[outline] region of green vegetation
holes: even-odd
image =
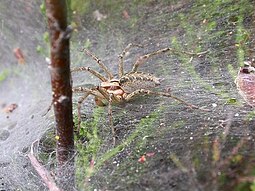
[[[116,147],[112,148],[108,148],[105,153],[100,153],[100,146],[104,147],[106,145],[102,145],[103,140],[100,139],[98,135],[99,130],[105,122],[103,122],[105,117],[104,113],[104,108],[98,107],[94,109],[93,120],[90,122],[82,122],[81,127],[82,127],[80,132],[79,137],[86,137],[86,142],[84,143],[77,140],[76,148],[79,154],[76,160],[77,170],[77,182],[80,188],[84,184],[84,180],[88,179],[101,169],[106,162],[113,159],[113,158],[127,147],[131,145],[133,150],[142,152],[141,150],[147,141],[147,137],[150,137],[155,130],[154,124],[158,118],[161,111],[161,109],[159,109],[144,118],[143,117],[137,126],[136,126],[134,131],[125,139],[120,142]],[[122,165],[118,167],[120,169]]]
[[[81,123],[81,127],[79,137],[83,137],[87,139],[86,141],[87,143],[85,146],[84,143],[79,141],[79,138],[76,142],[76,148],[79,153],[79,157],[76,158],[76,164],[78,168],[77,167],[76,173],[78,185],[84,184],[81,182],[84,181],[84,177],[90,177],[93,173],[93,169],[91,169],[91,161],[95,161],[97,157],[98,151],[100,148],[101,143],[101,139],[98,137],[98,133],[100,125],[102,123],[100,116],[102,116],[103,112],[104,112],[103,108],[98,107],[94,109],[94,113],[92,121],[88,122],[83,122]],[[75,120],[77,124],[77,117],[75,117]]]
[[[4,70],[0,72],[0,82],[4,81],[8,76],[9,74],[9,70],[8,69],[4,69]]]
[[[179,21],[181,26],[185,32],[185,41],[179,37],[171,37],[170,41],[176,50],[183,50],[183,40],[186,47],[192,47],[192,52],[198,52],[206,50],[209,52],[204,55],[211,62],[207,69],[210,73],[208,77],[219,78],[223,76],[222,72],[219,68],[221,63],[220,57],[217,57],[220,47],[214,50],[212,44],[214,44],[221,38],[227,39],[225,43],[229,43],[229,46],[235,46],[237,50],[238,65],[234,70],[235,63],[226,64],[228,71],[234,80],[239,69],[239,65],[242,65],[246,54],[247,56],[247,48],[249,44],[249,33],[243,26],[244,18],[247,14],[252,13],[252,6],[249,1],[245,0],[233,3],[232,1],[196,1],[192,7],[189,14],[184,14],[180,13],[176,16]],[[225,99],[227,104],[231,104],[236,103],[236,99],[231,96],[226,90],[226,86],[217,86],[217,89],[211,84],[204,80],[196,70],[194,64],[190,64],[192,59],[190,56],[183,54],[179,54],[178,58],[182,64],[184,69],[192,76],[198,84],[210,92],[215,94]],[[197,22],[201,22],[201,28],[197,29]],[[231,39],[235,38],[235,44],[231,44]],[[221,23],[221,18],[225,18],[225,23]],[[192,20],[188,19],[192,16]],[[227,35],[226,31],[230,31]],[[207,47],[209,43],[211,47]]]
[[[187,8],[182,6],[171,14],[162,8],[162,12],[148,15],[146,8],[158,7],[170,9],[169,1],[163,1],[154,5],[152,0],[134,1],[83,1],[69,1],[72,12],[72,25],[76,27],[78,32],[74,31],[74,36],[78,37],[81,30],[88,30],[97,31],[91,35],[85,35],[81,42],[71,41],[72,48],[73,66],[77,66],[91,59],[85,56],[79,51],[81,47],[96,49],[95,55],[103,54],[107,58],[99,58],[103,60],[114,60],[108,54],[109,46],[118,45],[110,50],[117,55],[119,48],[132,41],[151,43],[142,36],[145,32],[149,34],[146,38],[155,38],[153,43],[158,42],[171,47],[178,51],[185,51],[197,53],[208,50],[207,53],[198,57],[180,53],[174,55],[180,65],[178,72],[184,72],[187,77],[193,79],[183,82],[184,78],[174,80],[176,87],[189,89],[195,84],[203,91],[220,99],[218,105],[239,108],[240,104],[234,92],[229,90],[233,85],[239,68],[247,57],[251,45],[250,32],[244,25],[245,19],[253,14],[253,5],[247,0],[234,1],[230,0],[223,1],[203,0],[192,1]],[[161,155],[143,163],[138,162],[140,157],[157,146],[163,144],[164,140],[155,140],[160,137],[167,138],[165,134],[183,130],[181,136],[187,136],[184,128],[190,128],[189,121],[196,120],[186,114],[190,111],[176,111],[176,115],[168,112],[166,116],[161,116],[165,111],[169,112],[172,105],[175,110],[178,103],[174,103],[164,107],[157,104],[157,110],[150,109],[148,117],[143,116],[136,126],[128,125],[129,131],[125,131],[114,148],[111,144],[110,130],[108,123],[107,109],[97,107],[93,109],[92,119],[82,120],[80,133],[76,138],[76,148],[78,153],[76,159],[76,175],[79,188],[96,189],[93,179],[101,175],[99,179],[108,183],[120,181],[120,175],[125,176],[123,181],[129,184],[138,183],[145,173],[149,173],[148,169],[157,159],[166,157],[169,163],[173,162],[176,167],[186,173],[190,170],[182,160],[187,160],[186,156],[171,153],[168,149],[166,156]],[[214,136],[218,136],[220,131],[224,130],[225,124],[220,124],[222,120],[226,118],[225,113],[221,111],[222,119],[214,121],[213,115],[208,118],[204,125],[197,124],[192,130],[201,132],[201,125],[206,133],[197,138],[202,141],[186,143],[192,153],[191,162],[198,174],[196,178],[201,181],[212,178],[212,172],[226,157],[221,149],[225,146],[229,148],[234,148],[238,145],[239,139],[235,140],[231,137],[221,140],[225,135],[220,136],[220,145],[216,145]],[[233,181],[228,173],[229,169],[239,166],[245,167],[243,155],[237,152],[228,162],[218,176],[214,177],[219,187],[224,187],[229,181]],[[162,76],[172,76],[171,66],[168,65],[168,61],[158,59],[159,67],[154,69]],[[237,184],[236,191],[248,190],[255,191],[254,181]],[[101,14],[108,16],[102,22],[92,19],[94,10],[99,10]],[[126,116],[125,108],[112,117],[121,123]],[[244,119],[247,123],[255,117],[254,112],[248,112]],[[167,126],[159,129],[159,121],[163,119],[168,121]],[[156,37],[159,30],[166,31],[161,39]],[[129,19],[123,19],[123,11],[127,11]],[[208,115],[203,113],[197,113],[203,121],[201,116]],[[42,53],[42,48],[38,45],[38,52]],[[47,33],[42,38],[47,42]],[[254,176],[254,172],[249,172],[249,176]],[[182,139],[180,138],[178,144],[182,144]],[[141,105],[145,98],[141,98]],[[77,116],[74,121],[77,125]],[[199,61],[202,56],[203,63]],[[164,27],[160,28],[163,21]],[[233,144],[226,145],[229,141]],[[144,27],[146,21],[148,26]],[[154,25],[159,27],[154,29]],[[174,134],[171,138],[175,139]],[[200,95],[191,95],[195,97]],[[210,122],[209,118],[213,118]]]
[[[205,77],[197,71],[194,64],[190,64],[194,61],[191,56],[183,54],[177,54],[177,57],[181,64],[183,70],[190,75],[199,86],[225,100],[224,104],[238,106],[240,105],[236,98],[226,90],[225,84],[218,83],[217,86],[210,83],[210,79],[214,78],[221,79],[226,68],[233,82],[237,73],[245,58],[249,44],[249,33],[243,26],[244,19],[247,15],[252,13],[252,7],[248,0],[239,1],[234,3],[231,1],[195,1],[188,11],[184,13],[180,12],[172,15],[159,15],[152,18],[154,22],[159,22],[162,18],[169,19],[169,26],[174,26],[173,21],[179,24],[179,28],[184,32],[185,36],[171,36],[169,41],[173,48],[180,51],[199,52],[207,50],[209,52],[202,56],[206,57],[210,62],[207,69],[209,73]],[[149,118],[142,118],[135,130],[124,140],[115,147],[97,156],[95,153],[101,150],[99,148],[103,141],[100,138],[94,149],[94,157],[89,158],[95,160],[95,165],[91,168],[88,158],[84,157],[87,165],[85,168],[89,169],[89,175],[87,172],[87,177],[96,176],[96,172],[101,170],[104,166],[105,162],[109,160],[113,160],[117,154],[125,150],[132,144],[132,157],[137,160],[128,160],[119,164],[115,169],[116,174],[120,173],[124,171],[128,174],[134,174],[127,180],[130,184],[136,182],[146,169],[146,165],[140,165],[136,168],[139,157],[143,154],[151,141],[147,142],[147,137],[153,135],[152,126],[159,117],[157,112],[152,112]],[[116,16],[120,17],[123,10],[127,9],[126,4],[119,4],[117,3],[113,5],[111,1],[109,1],[99,5],[103,8],[97,7],[102,13],[108,16],[104,23],[93,23],[99,26],[100,34],[106,31],[106,24],[112,28],[121,25],[119,20],[115,20]],[[219,54],[226,46],[232,46],[239,64],[233,63],[234,59],[230,59],[223,63]],[[135,14],[131,14],[136,12],[137,8],[132,7],[128,9],[132,18],[130,22],[127,26],[131,28],[136,26],[139,22],[138,16],[142,16],[144,13]],[[93,11],[94,9],[90,7],[94,5],[87,2],[83,9],[74,8],[78,5],[72,5],[73,10],[84,13]],[[222,173],[218,180],[220,185],[224,185],[229,180],[227,174]],[[171,129],[183,127],[185,123],[181,120],[173,123]],[[241,155],[237,155],[233,157],[232,165],[241,163],[242,159]],[[196,168],[200,170],[201,161],[198,156],[192,160]],[[188,82],[184,84],[180,82],[180,87],[189,87],[192,82]],[[90,41],[88,38],[85,42],[86,46],[90,46]],[[210,149],[210,143],[207,139],[207,149]],[[215,164],[219,159],[216,160],[216,149],[214,155]],[[165,75],[171,75],[165,71],[164,72]],[[196,27],[199,22],[200,28]],[[121,35],[118,35],[121,42]],[[132,166],[128,170],[127,166]],[[134,173],[135,170],[140,173]],[[223,22],[222,18],[226,19]],[[86,126],[92,126],[87,124]]]

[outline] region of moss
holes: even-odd
[[[255,111],[250,111],[250,113],[249,111],[245,117],[245,120],[250,121],[252,121],[255,117]]]
[[[76,178],[78,186],[80,187],[83,183],[85,177],[90,177],[94,172],[94,168],[91,168],[91,162],[95,161],[97,157],[98,151],[100,147],[102,141],[98,135],[99,128],[101,123],[102,123],[102,119],[101,117],[104,111],[102,107],[97,107],[96,109],[95,107],[93,114],[93,118],[91,121],[87,122],[81,122],[81,128],[78,137],[76,137],[76,144],[75,144],[77,152],[79,153],[78,157],[76,157]],[[75,123],[76,125],[77,123],[77,115],[74,119]],[[82,137],[86,139],[85,144],[82,140]]]

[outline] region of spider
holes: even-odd
[[[144,55],[139,57],[135,62],[130,72],[124,73],[123,64],[125,55],[127,54],[131,47],[142,47],[139,45],[130,43],[125,48],[119,56],[118,71],[118,78],[115,78],[110,71],[100,59],[91,52],[85,48],[81,51],[93,58],[102,69],[106,73],[107,77],[94,70],[89,67],[80,67],[72,69],[71,72],[85,71],[89,72],[100,80],[101,80],[101,84],[97,86],[91,88],[81,87],[74,87],[73,90],[74,93],[84,93],[82,97],[79,98],[77,107],[78,113],[78,126],[77,130],[79,133],[81,121],[81,108],[82,104],[86,98],[90,95],[94,95],[96,105],[100,106],[104,106],[108,105],[108,109],[109,121],[111,128],[112,133],[114,138],[115,133],[113,128],[112,115],[112,104],[119,104],[123,103],[128,102],[134,99],[138,96],[147,94],[150,95],[163,96],[172,98],[186,105],[191,108],[204,110],[177,97],[173,95],[168,92],[160,92],[152,91],[151,89],[159,85],[162,79],[158,78],[151,74],[137,71],[139,67],[148,59],[153,56],[163,53],[172,51],[173,52],[178,52],[171,48],[166,48],[155,51]],[[190,55],[200,55],[206,53],[204,52],[199,53],[181,52]]]

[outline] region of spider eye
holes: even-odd
[[[250,73],[248,68],[244,68],[240,70],[242,71],[242,72],[246,74],[249,74]]]

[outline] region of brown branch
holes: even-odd
[[[72,104],[72,96],[70,68],[70,57],[69,42],[71,31],[70,27],[67,26],[67,8],[66,1],[62,0],[45,0],[46,6],[46,15],[48,19],[48,23],[50,35],[51,49],[51,62],[49,66],[51,76],[51,80],[53,100],[52,101],[54,108],[56,126],[57,156],[57,163],[58,167],[57,178],[59,186],[63,189],[68,190],[73,190],[75,185],[74,182],[74,161],[73,157],[74,151],[74,136],[73,127]]]
[[[51,191],[60,191],[62,190],[58,188],[54,180],[54,178],[52,178],[50,174],[47,170],[47,169],[42,166],[39,162],[34,155],[33,149],[34,151],[34,144],[39,141],[34,141],[31,146],[31,150],[29,154],[28,153],[28,157],[30,160],[32,165],[35,169],[42,179],[43,181],[49,189]]]

